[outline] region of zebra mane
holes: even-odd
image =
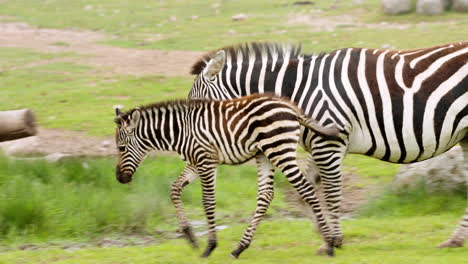
[[[236,59],[239,53],[245,58],[252,56],[259,58],[263,52],[269,57],[277,57],[279,62],[283,60],[281,59],[288,57],[289,59],[294,58],[300,57],[302,52],[301,45],[285,44],[281,43],[263,42],[253,42],[251,43],[245,43],[234,45],[229,46],[219,49],[205,53],[203,56],[192,65],[191,72],[192,75],[197,75],[201,73],[205,67],[208,61],[212,58],[214,54],[220,50],[224,50],[226,53],[226,55],[231,57],[233,63],[236,63]]]
[[[123,120],[127,120],[127,119],[133,112],[137,110],[141,111],[145,111],[149,109],[165,108],[177,106],[185,107],[196,106],[204,102],[208,102],[213,100],[209,99],[206,99],[202,98],[204,99],[183,99],[169,100],[150,104],[139,106],[122,113],[121,117]]]

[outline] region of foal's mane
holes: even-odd
[[[268,55],[269,58],[274,56],[278,58],[278,61],[282,61],[282,59],[288,57],[292,59],[302,56],[302,50],[300,45],[286,44],[270,42],[253,42],[251,43],[245,43],[234,45],[229,46],[219,49],[211,51],[206,53],[192,65],[191,72],[192,75],[197,75],[201,73],[205,67],[207,62],[215,55],[217,51],[223,50],[226,52],[226,56],[231,56],[233,63],[236,63],[236,59],[239,53],[244,59],[250,56],[255,56],[256,58],[260,58],[261,54],[264,53]]]
[[[142,111],[144,111],[154,109],[173,107],[188,107],[197,106],[205,102],[213,101],[210,99],[205,99],[201,98],[203,99],[190,99],[192,100],[185,99],[181,99],[169,100],[150,104],[144,105],[134,108],[131,109],[127,111],[123,112],[120,118],[124,120],[127,120],[129,116],[131,116],[133,112],[137,110]]]

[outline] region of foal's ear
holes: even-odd
[[[204,77],[209,79],[218,74],[223,68],[225,64],[226,60],[226,54],[224,50],[219,50],[212,58],[207,64],[203,72]]]
[[[125,113],[120,110],[120,106],[114,106],[115,111],[115,115],[116,115],[114,119],[114,122],[119,125],[121,125],[123,120],[122,121],[122,117]]]
[[[133,130],[137,125],[140,119],[141,115],[140,111],[137,109],[133,111],[129,120],[128,129]]]

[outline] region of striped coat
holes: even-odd
[[[296,153],[299,142],[301,125],[306,127],[326,138],[338,140],[338,130],[333,127],[322,127],[313,120],[303,115],[301,110],[287,99],[263,95],[255,95],[227,101],[208,101],[204,100],[182,101],[175,101],[146,106],[131,110],[127,113],[117,111],[116,122],[118,126],[116,133],[116,142],[120,153],[116,173],[117,179],[122,183],[130,182],[135,171],[148,152],[153,150],[177,152],[187,163],[186,167],[172,187],[171,198],[176,208],[182,231],[193,245],[197,246],[189,223],[184,213],[180,197],[182,188],[200,176],[203,193],[203,203],[208,222],[209,232],[208,245],[202,256],[208,257],[217,244],[215,225],[215,188],[217,164],[241,164],[255,157],[258,168],[258,188],[257,207],[253,218],[238,246],[231,254],[236,258],[249,246],[258,224],[263,217],[273,197],[273,176],[275,167],[280,169],[305,202],[310,205],[317,218],[317,224],[327,244],[328,254],[333,255],[334,238],[315,194],[314,186],[306,180],[297,166]]]
[[[342,237],[339,221],[342,186],[341,168],[345,153],[357,153],[396,163],[409,163],[431,158],[444,152],[460,142],[468,164],[468,42],[458,42],[429,48],[413,50],[400,50],[349,48],[337,50],[327,54],[313,55],[303,55],[298,47],[267,43],[260,44],[256,43],[229,47],[207,54],[193,66],[192,73],[197,76],[189,94],[189,98],[229,99],[256,93],[268,92],[287,97],[294,101],[311,117],[324,125],[333,124],[341,129],[343,137],[342,141],[330,141],[308,130],[303,131],[302,140],[309,153],[310,166],[318,168],[325,193],[327,207],[331,214],[333,226],[337,236]],[[468,231],[468,207],[464,219],[457,230],[448,241],[440,246],[462,246]]]

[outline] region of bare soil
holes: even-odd
[[[101,68],[105,68],[106,72],[112,72],[116,74],[125,74],[138,76],[147,75],[180,76],[188,76],[191,65],[204,53],[193,51],[174,51],[152,50],[144,50],[129,48],[122,48],[96,43],[114,38],[101,32],[51,29],[38,28],[24,23],[16,23],[0,23],[0,47],[7,47],[26,48],[36,50],[41,52],[60,53],[70,52],[85,56],[73,59],[74,62]]]
[[[57,129],[49,129],[39,128],[37,135],[30,137],[4,142],[0,142],[0,150],[11,156],[46,156],[53,161],[65,157],[90,156],[108,156],[116,154],[115,142],[113,137],[102,137],[90,136],[82,132]]]
[[[343,178],[343,197],[341,205],[342,219],[352,219],[354,212],[361,206],[367,203],[370,198],[369,193],[377,193],[378,186],[368,185],[362,186],[357,183],[361,183],[360,176],[355,174],[344,172],[342,176]],[[287,187],[286,196],[286,201],[289,206],[285,214],[291,215],[294,217],[303,217],[314,218],[314,214],[309,206],[303,202],[295,190],[291,187]],[[322,202],[322,206],[325,208],[323,193],[320,185],[316,185],[319,200]]]

